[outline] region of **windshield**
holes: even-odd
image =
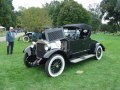
[[[65,36],[68,37],[74,38],[79,37],[80,37],[80,31],[78,30],[72,30],[64,29]]]
[[[65,36],[73,36],[75,34],[75,30],[70,30],[66,29],[64,30]]]

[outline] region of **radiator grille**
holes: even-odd
[[[58,40],[63,39],[65,36],[63,32],[63,29],[48,29],[50,30],[46,30],[45,35],[46,35],[46,39],[50,42]]]
[[[43,43],[37,43],[36,53],[37,57],[38,57],[42,58],[45,53],[46,52],[44,48],[45,44]]]

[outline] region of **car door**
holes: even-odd
[[[72,55],[73,58],[75,58],[81,55],[81,51],[85,50],[84,49],[84,44],[83,46],[84,42],[82,39],[79,39],[80,33],[77,29],[75,32],[75,36],[73,40],[72,38],[69,42],[70,51]]]
[[[81,40],[83,46],[83,50],[81,51],[85,51],[85,52],[89,50],[90,42],[90,38],[86,38]]]
[[[87,54],[89,49],[90,39],[91,38],[87,37],[85,38],[77,38],[73,40],[70,41],[70,47],[73,57],[77,57]],[[80,34],[78,34],[77,37],[80,37]]]
[[[74,53],[78,51],[77,48],[77,43],[74,37],[76,32],[76,30],[66,30],[65,32],[66,38],[67,38],[69,42],[68,41],[69,49],[70,54]]]

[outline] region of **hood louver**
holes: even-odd
[[[46,38],[47,41],[51,42],[63,39],[65,38],[65,36],[62,28],[55,28],[53,29],[49,29],[45,30],[45,34]]]

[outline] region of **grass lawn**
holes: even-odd
[[[24,43],[21,41],[15,41],[14,53],[15,54],[6,56],[6,42],[0,43],[0,90],[120,90],[120,46],[119,48],[120,42],[120,37],[118,36],[107,35],[101,34],[97,34],[92,36],[93,39],[97,40],[103,44],[106,48],[106,52],[104,53],[103,58],[99,61],[92,59],[87,60],[76,64],[71,64],[66,66],[64,71],[60,76],[55,78],[51,78],[47,76],[44,70],[44,65],[34,68],[26,68],[23,62],[23,56],[24,54],[22,52],[24,48],[30,44],[31,43]],[[76,70],[77,71],[80,70],[84,72],[81,74],[76,74]]]

